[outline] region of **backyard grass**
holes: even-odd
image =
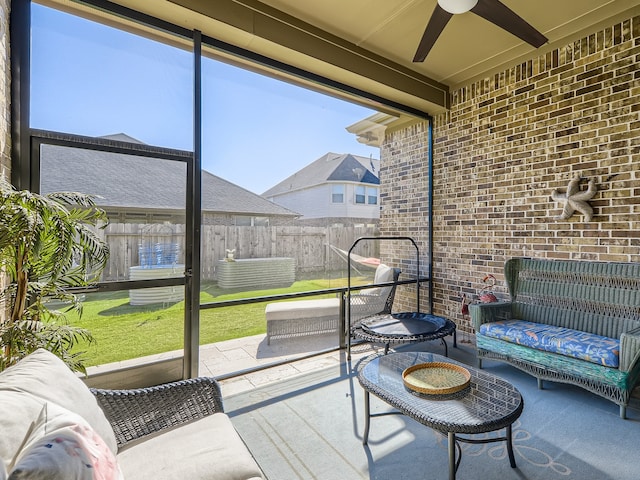
[[[183,348],[184,302],[167,305],[158,304],[139,306],[130,306],[128,291],[107,293],[89,294],[83,303],[83,316],[79,319],[70,314],[67,318],[71,324],[90,330],[96,340],[92,345],[80,345],[77,351],[84,351],[85,367],[114,362]],[[200,311],[200,344],[209,344],[231,339],[266,333],[265,302],[230,307],[204,309]],[[237,299],[325,289],[336,287],[336,280],[317,279],[298,281],[288,288],[232,292],[218,289],[215,284],[203,285],[200,298],[201,303],[218,302]]]

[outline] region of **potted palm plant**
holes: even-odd
[[[4,307],[0,314],[0,371],[39,348],[45,348],[59,357],[73,370],[86,373],[82,358],[82,352],[74,351],[74,347],[80,343],[90,343],[93,339],[89,331],[68,324],[64,313],[73,310],[82,313],[81,297],[73,292],[74,287],[85,286],[97,280],[106,265],[109,255],[108,247],[97,234],[97,228],[104,228],[108,222],[105,212],[96,206],[95,196],[74,192],[62,192],[38,194],[25,190],[17,190],[4,179],[0,179],[0,264],[3,274],[0,285],[0,301]],[[57,309],[54,305],[65,305],[64,310]]]

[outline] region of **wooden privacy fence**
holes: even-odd
[[[296,226],[259,226],[255,227],[212,225],[202,225],[201,230],[201,251],[202,281],[216,280],[216,264],[224,258],[227,250],[235,250],[235,259],[289,257],[296,259],[296,276],[331,271],[346,270],[346,258],[338,254],[331,246],[346,252],[357,238],[377,235],[377,227],[318,227]],[[166,249],[172,250],[177,245],[177,263],[184,263],[184,224],[151,224],[113,223],[101,232],[111,249],[110,261],[103,274],[103,279],[107,281],[129,280],[129,268],[135,266],[159,264],[166,258]],[[379,257],[379,242],[363,242],[354,253],[366,257]]]

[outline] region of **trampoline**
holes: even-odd
[[[448,347],[444,337],[451,335],[453,340],[453,346],[457,348],[456,324],[448,319],[428,313],[420,312],[420,253],[416,242],[410,237],[363,237],[355,240],[348,253],[348,282],[347,297],[349,301],[351,294],[351,262],[352,252],[359,242],[371,240],[382,241],[386,240],[411,242],[416,252],[415,262],[416,274],[416,311],[412,312],[389,313],[391,309],[391,304],[389,310],[368,316],[352,324],[348,300],[347,305],[347,320],[346,325],[353,325],[347,332],[347,345],[348,353],[347,358],[351,359],[351,338],[353,337],[366,342],[384,345],[384,355],[388,353],[391,344],[417,343],[435,340],[441,340],[445,350],[445,356],[448,356]]]
[[[364,318],[353,331],[354,336],[366,342],[385,345],[384,355],[388,353],[390,345],[394,344],[417,343],[440,339],[445,348],[445,356],[448,356],[448,347],[444,337],[452,335],[453,339],[453,346],[457,348],[456,326],[454,322],[445,318],[426,313],[416,312],[401,312],[403,313],[380,314]]]

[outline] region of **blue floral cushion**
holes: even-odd
[[[619,364],[619,357],[620,343],[618,339],[611,338],[585,332],[554,326],[521,320],[507,320],[488,323],[482,325],[479,333],[486,336],[529,347],[573,357],[606,366],[618,368]]]

